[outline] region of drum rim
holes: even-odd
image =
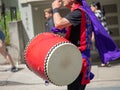
[[[75,45],[69,42],[65,41],[61,42],[56,44],[51,48],[46,56],[44,64],[44,72],[48,80],[52,83],[57,86],[65,86],[63,85],[59,85],[55,83],[55,82],[50,79],[47,73],[47,64],[49,60],[50,55],[52,54],[54,49],[58,48],[60,45],[69,44],[75,46]]]

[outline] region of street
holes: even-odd
[[[44,83],[44,80],[39,77],[32,72],[27,68],[25,64],[22,64],[18,66],[20,70],[17,72],[13,73],[9,71],[5,71],[11,66],[9,65],[0,65],[0,90],[67,90],[67,87],[65,86],[56,86],[50,83],[47,87]],[[90,82],[92,83],[88,84],[86,90],[120,90],[120,63],[117,64],[111,67],[98,67],[97,65],[93,65],[92,70],[92,71],[95,75],[95,78]]]

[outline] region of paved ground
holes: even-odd
[[[0,90],[67,90],[66,87],[67,86],[59,87],[52,84],[50,84],[47,86],[44,85],[44,81],[29,70],[28,69],[25,64],[22,64],[18,66],[20,70],[18,72],[14,73],[13,73],[9,71],[5,71],[11,66],[7,65],[0,65]],[[120,90],[120,59],[119,62],[118,60],[116,64],[116,62],[112,64],[112,67],[99,67],[99,66],[95,64],[93,65],[92,70],[95,75],[94,81],[93,79],[89,85],[87,85],[87,89],[85,90]]]

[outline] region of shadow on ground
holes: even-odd
[[[11,71],[11,68],[7,69],[1,69],[0,72],[4,72]],[[18,68],[18,71],[16,72],[18,72],[24,69],[25,68]]]
[[[0,86],[9,86],[22,85],[41,85],[41,83],[29,83],[31,84],[27,83],[24,83],[12,81],[0,81]]]
[[[92,65],[95,65],[100,66],[101,65],[101,61],[100,58],[95,58],[95,61],[92,57]],[[116,59],[118,60],[111,61],[110,64],[111,66],[115,66],[120,65],[120,59]]]

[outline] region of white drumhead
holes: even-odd
[[[74,81],[78,76],[80,73],[82,66],[82,61],[81,54],[77,47],[74,45],[70,43],[61,43],[53,47],[49,53],[48,54],[47,59],[46,57],[45,70],[46,74],[49,80],[54,84],[60,86],[68,85]]]

